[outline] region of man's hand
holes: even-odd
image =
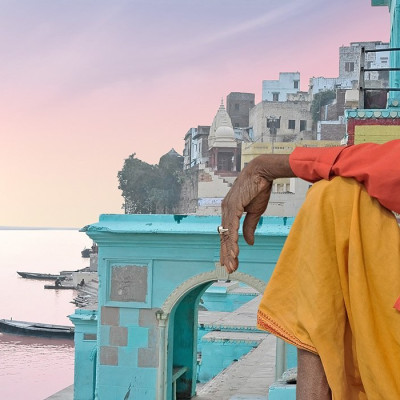
[[[295,176],[290,168],[289,161],[289,155],[277,155],[271,154],[257,157],[248,164],[239,175],[234,184],[222,202],[222,227],[229,230],[220,234],[221,243],[220,256],[221,265],[224,265],[229,274],[233,272],[238,268],[238,256],[239,252],[238,243],[238,231],[241,217],[244,211],[247,213],[243,224],[243,234],[246,241],[250,245],[254,244],[254,233],[259,220],[267,207],[272,187],[272,183],[275,178],[290,177]]]

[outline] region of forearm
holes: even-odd
[[[257,157],[250,162],[245,168],[243,172],[248,172],[254,175],[264,178],[269,181],[279,178],[283,178],[296,177],[290,165],[289,158],[289,154],[265,154]]]

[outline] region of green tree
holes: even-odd
[[[172,150],[160,159],[159,165],[151,165],[137,158],[135,153],[129,156],[125,161],[122,170],[118,172],[119,188],[125,201],[123,205],[126,214],[138,214],[169,213],[173,212],[178,203],[181,189],[182,169],[182,157]]]
[[[335,91],[331,90],[327,90],[315,94],[312,101],[311,106],[311,111],[314,124],[315,123],[320,120],[320,108],[328,104],[334,99],[336,98],[336,95]]]

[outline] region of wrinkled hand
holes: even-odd
[[[254,245],[254,233],[259,220],[266,209],[269,201],[273,179],[281,177],[293,177],[294,175],[290,168],[288,155],[264,155],[256,158],[249,163],[243,170],[222,202],[222,227],[228,229],[228,231],[220,234],[221,245],[220,254],[220,259],[221,265],[224,265],[228,273],[234,272],[238,267],[238,256],[239,252],[238,241],[238,231],[241,217],[244,211],[247,213],[243,224],[243,232],[244,238],[248,244]]]

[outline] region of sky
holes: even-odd
[[[123,198],[118,187],[117,174],[130,154],[152,164],[158,163],[160,157],[172,148],[182,154],[185,134],[192,127],[211,124],[221,102],[231,92],[255,92],[256,103],[261,101],[262,80],[279,79],[279,72],[301,72],[301,90],[308,90],[308,81],[311,76],[337,77],[339,48],[355,41],[389,40],[390,20],[388,7],[372,7],[370,0],[37,0],[0,0],[0,226],[27,226],[80,227],[98,221],[99,215],[105,213],[122,213]]]

